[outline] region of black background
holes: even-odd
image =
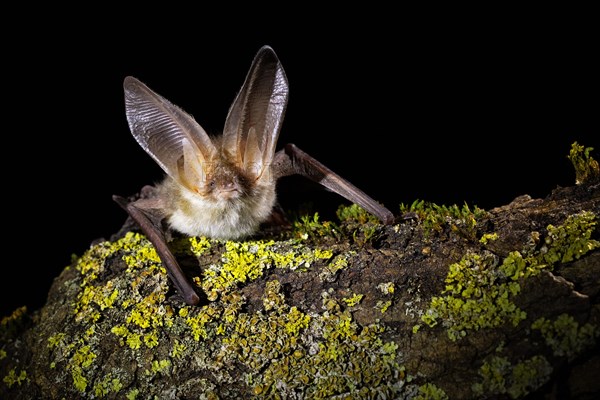
[[[574,172],[567,155],[573,141],[596,148],[595,159],[599,158],[597,23],[586,21],[586,11],[567,13],[560,9],[501,12],[462,10],[413,13],[380,9],[373,14],[359,10],[350,18],[314,10],[306,15],[293,9],[280,16],[259,19],[241,14],[241,22],[235,21],[225,12],[210,15],[194,10],[180,9],[168,17],[159,10],[153,18],[131,15],[118,18],[93,11],[76,13],[75,17],[21,16],[15,26],[3,34],[3,125],[4,219],[1,316],[24,304],[31,310],[42,307],[53,278],[96,239],[108,237],[119,229],[127,215],[111,199],[112,194],[129,195],[161,178],[162,171],[131,137],[125,118],[122,83],[125,75],[132,75],[191,114],[209,133],[219,133],[229,106],[241,86],[256,51],[264,44],[272,45],[284,66],[290,83],[290,99],[279,143],[293,142],[397,213],[399,204],[421,199],[447,205],[466,203],[488,209],[506,204],[519,195],[546,197],[555,187],[574,185]],[[286,208],[315,200],[315,209],[325,215],[344,200],[293,177],[280,181],[279,195]]]

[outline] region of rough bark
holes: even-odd
[[[121,232],[109,241],[97,243],[55,279],[44,307],[31,313],[21,309],[2,320],[0,367],[0,397],[6,399],[114,398],[234,399],[247,398],[311,399],[316,398],[563,398],[592,399],[599,394],[600,270],[599,230],[595,224],[600,212],[600,184],[596,181],[557,189],[541,200],[522,195],[506,206],[485,210],[417,204],[402,210],[395,225],[382,227],[355,209],[338,224],[306,219],[290,232],[267,232],[253,241],[238,243],[199,239],[174,238],[173,248],[190,278],[200,278],[198,291],[207,297],[201,307],[187,307],[174,292],[149,243],[141,235]]]

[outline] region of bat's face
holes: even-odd
[[[226,208],[228,203],[238,201],[248,196],[252,188],[251,182],[236,169],[238,168],[232,168],[226,165],[219,165],[207,178],[208,181],[206,186],[207,192],[205,196],[210,197],[216,204],[222,204]]]
[[[179,175],[186,177],[184,182],[180,185],[182,190],[186,189],[208,201],[219,204],[223,207],[227,207],[229,202],[234,202],[242,199],[248,196],[252,195],[254,186],[259,183],[254,177],[249,175],[238,167],[224,152],[221,152],[212,159],[199,166],[199,173],[189,174],[185,172]]]
[[[219,151],[213,160],[204,164],[203,176],[195,176],[192,183],[182,184],[169,176],[157,187],[165,207],[165,216],[171,228],[191,236],[201,235],[223,239],[238,239],[253,234],[269,216],[276,200],[275,182],[269,179],[270,175],[266,170],[259,178],[238,168],[226,151]],[[217,139],[216,144],[221,144]]]
[[[165,207],[165,216],[171,228],[190,236],[202,235],[215,238],[226,239],[239,239],[252,234],[256,231],[261,223],[268,219],[276,200],[275,184],[266,184],[251,182],[236,171],[225,168],[213,176],[208,176],[209,182],[206,186],[205,192],[201,194],[191,191],[168,176],[158,187],[159,193],[163,200]]]

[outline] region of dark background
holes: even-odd
[[[112,194],[129,195],[161,178],[162,171],[131,137],[125,118],[122,85],[123,77],[131,74],[193,115],[209,133],[217,133],[259,47],[269,43],[278,54],[290,81],[290,99],[279,143],[293,142],[397,213],[399,204],[421,199],[446,205],[466,203],[488,209],[506,204],[522,193],[543,198],[558,186],[574,185],[574,173],[567,156],[573,141],[596,148],[595,159],[600,159],[598,100],[597,24],[586,21],[586,10],[573,14],[556,9],[501,14],[480,13],[478,17],[425,12],[416,14],[378,10],[377,14],[359,12],[350,19],[337,14],[321,18],[316,15],[298,16],[291,9],[285,17],[245,18],[245,24],[232,21],[227,14],[208,15],[180,9],[168,28],[164,18],[115,18],[84,13],[76,18],[26,18],[3,36],[2,60],[4,209],[1,316],[24,304],[31,310],[43,306],[50,284],[75,255],[82,255],[94,239],[107,238],[119,229],[127,215],[111,199]],[[320,213],[328,216],[343,199],[317,189],[301,179],[287,178],[280,182],[280,199],[286,208],[312,201]],[[290,15],[301,23],[289,22]]]

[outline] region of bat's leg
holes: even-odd
[[[199,301],[199,297],[183,273],[177,261],[168,247],[163,231],[157,226],[143,209],[136,206],[135,202],[129,202],[122,197],[114,195],[112,199],[116,202],[124,209],[139,226],[142,231],[154,246],[167,271],[170,278],[179,293],[188,305],[196,305]]]
[[[283,176],[295,174],[302,175],[322,185],[352,202],[357,204],[380,219],[385,224],[392,224],[395,219],[394,215],[389,210],[352,184],[338,175],[320,162],[301,150],[293,144],[287,144],[283,149],[276,153],[273,166],[274,178],[277,179]]]

